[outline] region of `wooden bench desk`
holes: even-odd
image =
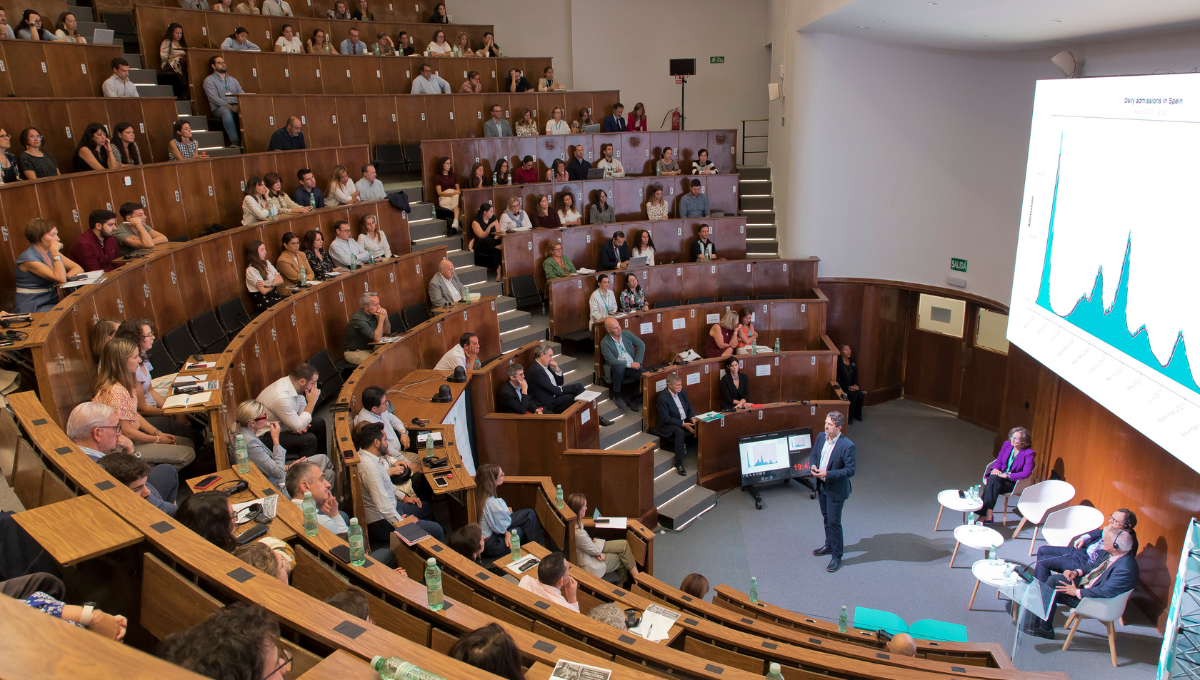
[[[300,676],[297,680],[377,680],[378,676],[371,668],[370,663],[343,650],[338,649]]]
[[[13,517],[60,565],[70,566],[120,549],[140,542],[143,538],[142,534],[126,523],[93,497],[84,495],[17,513]]]
[[[287,542],[293,540],[297,534],[280,519],[278,509],[277,515],[268,526],[268,531],[266,535]],[[250,488],[229,497],[230,502],[236,504],[261,498],[276,492],[273,488],[269,493],[262,493],[270,487],[263,477],[262,482],[263,489]],[[228,468],[212,473],[219,476],[221,480],[204,490],[213,491],[225,483],[240,480],[239,476],[234,469]],[[202,492],[195,485],[210,476],[205,475],[186,480],[188,485],[196,493]],[[235,533],[239,535],[254,527],[257,523],[253,521],[249,521],[236,527]],[[293,503],[280,493],[279,506]]]

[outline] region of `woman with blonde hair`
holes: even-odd
[[[285,213],[298,214],[311,211],[311,206],[301,206],[294,202],[290,196],[282,189],[282,181],[280,175],[274,172],[269,172],[262,178],[267,189],[267,196],[268,206],[274,208],[277,215],[281,215]]]
[[[525,108],[520,117],[516,122],[516,137],[533,137],[538,136],[538,128],[533,116],[533,110],[529,108]]]
[[[663,198],[663,188],[659,185],[651,185],[647,190],[650,199],[645,203],[647,219],[652,220],[665,220],[669,218],[670,203]]]
[[[114,337],[120,322],[113,319],[105,318],[98,321],[93,325],[89,332],[89,344],[94,360],[98,360],[103,350],[103,347]]]
[[[195,459],[194,443],[189,439],[161,432],[138,414],[136,392],[139,388],[135,373],[142,360],[137,345],[125,338],[114,338],[105,345],[100,355],[93,387],[93,401],[113,407],[119,419],[120,433],[132,441],[138,454],[149,464],[162,463],[170,464],[178,470],[184,468]]]
[[[333,482],[333,470],[327,455],[317,455],[295,459],[290,463],[285,463],[287,451],[279,442],[280,430],[279,422],[269,422],[266,407],[256,400],[245,400],[238,405],[235,414],[237,428],[232,439],[241,434],[246,447],[248,458],[285,498],[289,498],[285,485],[288,468],[297,463],[306,461],[320,467],[322,473],[328,481]],[[260,433],[265,431],[272,443],[270,450],[260,438]]]
[[[719,323],[713,325],[705,344],[705,357],[710,358],[731,356],[737,345],[735,334],[739,324],[738,314],[731,310],[723,314]]]
[[[352,204],[358,201],[360,193],[351,179],[347,169],[342,165],[336,165],[331,174],[331,178],[325,195],[326,207]]]
[[[460,31],[457,36],[453,51],[452,56],[456,57],[473,56],[473,52],[470,47],[470,39],[468,33],[465,31]]]
[[[362,216],[360,223],[360,233],[357,239],[358,244],[366,250],[377,260],[387,259],[393,256],[385,233],[378,226],[378,220],[375,214],[368,213]]]
[[[478,508],[480,508],[480,525],[484,539],[484,549],[482,557],[486,559],[493,559],[508,553],[511,546],[511,532],[516,531],[522,544],[532,541],[543,545],[543,531],[534,509],[525,508],[510,513],[507,502],[497,496],[498,488],[504,481],[504,474],[500,466],[493,464],[484,464],[479,469],[475,478],[475,494]]]

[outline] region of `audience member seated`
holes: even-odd
[[[289,498],[285,484],[289,467],[286,463],[287,451],[279,442],[280,426],[279,422],[269,422],[266,407],[255,400],[247,400],[238,405],[235,415],[236,422],[240,428],[236,434],[243,437],[249,459],[269,482]],[[335,476],[328,457],[316,455],[300,459],[318,467],[326,480],[332,482]],[[269,437],[271,444],[269,448],[259,437],[259,432],[265,429],[264,436]]]
[[[655,266],[655,247],[650,229],[643,229],[638,235],[634,246],[631,252],[632,257],[647,257],[645,266]]]
[[[363,21],[370,22],[375,21],[373,13],[369,11],[368,0],[358,0],[357,4],[357,8],[352,14],[352,18],[357,21]]]
[[[605,178],[619,178],[625,176],[623,165],[619,159],[614,158],[614,149],[612,143],[604,143],[601,148],[602,159],[596,163],[596,167],[605,170]]]
[[[575,205],[575,198],[569,189],[561,191],[556,199],[554,206],[556,215],[561,226],[567,227],[574,226],[580,226],[581,222],[581,216]]]
[[[367,54],[366,44],[359,39],[359,30],[356,28],[350,28],[348,32],[348,37],[340,43],[339,51],[341,55],[362,56]]]
[[[509,199],[508,210],[503,213],[500,218],[500,228],[501,232],[515,232],[531,230],[533,227],[530,215],[521,209],[521,200],[519,196],[514,196]]]
[[[588,107],[581,107],[577,119],[571,122],[571,126],[572,134],[582,134],[584,128],[595,124],[591,116],[591,109]]]
[[[555,360],[552,347],[545,344],[541,344],[533,349],[533,361],[527,366],[527,378],[529,385],[529,392],[536,407],[559,414],[571,407],[576,397],[583,392],[583,385],[577,383],[566,385],[562,371]]]
[[[687,441],[696,437],[696,427],[695,423],[699,420],[683,388],[682,381],[677,373],[670,373],[666,379],[667,389],[659,394],[657,404],[658,423],[657,428],[660,436],[665,439],[673,440],[675,469],[679,475],[686,476],[683,460],[687,451]]]
[[[444,354],[435,366],[435,370],[452,370],[456,367],[461,367],[465,370],[478,370],[481,366],[479,356],[480,344],[478,336],[470,332],[466,332],[461,335],[457,346],[453,347]]]
[[[615,231],[610,242],[602,246],[600,250],[598,267],[602,271],[610,271],[626,267],[632,256],[623,231]]]
[[[281,16],[292,17],[294,16],[289,3],[285,0],[264,0],[262,6],[261,11],[262,15],[275,16]]]
[[[89,332],[89,339],[88,343],[93,357],[98,357],[102,351],[104,345],[113,338],[121,322],[117,320],[109,318],[103,318],[96,321]]]
[[[16,156],[11,153],[11,136],[4,128],[0,128],[0,184],[6,184],[18,181],[23,178],[19,169]]]
[[[626,402],[622,395],[626,384],[634,385],[633,394],[629,408],[635,412],[640,412],[642,399],[640,384],[641,375],[645,372],[642,362],[645,351],[645,344],[638,336],[626,329],[622,329],[617,319],[611,317],[604,319],[606,335],[601,339],[600,347],[604,363],[604,374],[610,385],[610,395],[615,406],[621,409],[626,408]]]
[[[464,301],[464,285],[454,271],[454,264],[448,259],[442,259],[439,264],[439,273],[431,278],[427,288],[431,307],[435,308],[451,306],[460,302]]]
[[[371,49],[372,53],[378,56],[397,56],[397,49],[391,37],[384,31],[377,32],[377,38],[376,42],[372,44]]]
[[[159,52],[160,60],[159,77],[170,81],[176,99],[186,99],[190,98],[188,83],[188,65],[186,54],[188,47],[182,26],[178,23],[170,23],[160,43]]]
[[[708,197],[706,193],[702,193],[700,180],[691,180],[689,193],[680,198],[678,217],[684,219],[705,218],[710,216],[710,210]]]
[[[433,519],[432,503],[413,496],[402,496],[393,485],[390,476],[395,475],[412,474],[406,463],[389,468],[385,459],[387,447],[383,423],[364,423],[355,427],[352,434],[359,458],[358,472],[361,478],[368,537],[373,544],[388,544],[391,533],[410,515],[416,518],[418,526],[440,542],[444,536],[443,528]]]
[[[278,129],[272,134],[269,144],[268,151],[302,150],[307,149],[299,117],[292,116],[287,119],[285,127]]]
[[[631,548],[626,540],[591,539],[584,528],[581,520],[575,524],[576,564],[594,576],[602,578],[609,573],[617,573],[619,577],[618,583],[623,583],[629,578],[636,576],[639,572]],[[566,500],[566,504],[580,518],[587,517],[588,504],[585,494],[573,493]]]
[[[167,236],[151,227],[146,220],[145,209],[140,203],[128,202],[119,205],[119,211],[122,221],[116,228],[114,234],[123,258],[139,250],[147,250],[168,242]]]
[[[718,174],[717,168],[713,162],[708,159],[708,151],[705,149],[700,149],[698,153],[698,158],[693,163],[691,174],[696,175],[705,175]]]
[[[382,453],[382,461],[387,470],[395,498],[399,503],[398,508],[401,512],[414,515],[420,519],[432,520],[432,505],[434,494],[424,475],[418,472],[418,455],[408,451],[410,440],[404,425],[391,411],[391,403],[386,397],[386,390],[377,386],[370,386],[363,392],[363,407],[354,419],[355,429],[366,426],[380,427],[384,437]]]
[[[288,461],[317,456],[327,456],[326,422],[321,418],[313,418],[313,412],[320,395],[317,369],[309,363],[300,363],[290,373],[269,385],[258,394],[256,400],[268,409],[270,422],[280,422],[281,428],[279,440],[287,453],[286,457]]]
[[[56,25],[55,38],[60,41],[71,42],[82,44],[87,44],[86,38],[78,33],[77,27],[78,25],[75,16],[69,12],[62,12],[57,20]]]
[[[116,57],[111,60],[112,75],[102,83],[102,92],[105,97],[113,98],[132,97],[138,97],[137,87],[129,78],[129,62],[121,57]]]
[[[349,517],[344,511],[340,511],[336,497],[331,491],[332,487],[328,479],[323,475],[320,467],[308,461],[296,461],[288,467],[286,482],[287,494],[297,507],[301,507],[306,492],[311,493],[317,507],[316,519],[320,527],[334,534],[343,541],[348,540]],[[392,568],[396,566],[395,554],[387,546],[369,552],[370,558]],[[398,570],[402,575],[404,570]]]
[[[665,220],[669,218],[670,206],[669,202],[664,200],[662,187],[658,185],[651,185],[647,190],[650,199],[645,204],[647,219],[652,220]]]
[[[915,641],[912,636],[906,633],[898,633],[888,642],[887,649],[890,653],[904,656],[913,657],[917,657],[917,647]]]
[[[561,242],[554,242],[552,248],[551,254],[543,260],[543,268],[546,280],[548,281],[559,278],[575,275],[577,270],[570,258],[564,255]]]
[[[1024,427],[1014,427],[1010,431],[995,460],[986,467],[984,475],[984,486],[981,493],[982,507],[975,514],[985,522],[992,522],[994,508],[999,496],[1009,493],[1015,488],[1017,481],[1028,477],[1033,473],[1036,453],[1032,448],[1030,432]]]
[[[316,186],[317,182],[315,177],[311,170],[307,168],[303,168],[296,172],[300,184],[293,194],[293,198],[296,203],[302,206],[308,206],[313,209],[324,208],[325,204],[324,193]]]
[[[288,295],[287,284],[267,258],[267,250],[265,244],[258,239],[246,244],[244,255],[246,264],[245,277],[245,285],[259,312],[270,307]]]
[[[247,544],[238,546],[233,552],[233,556],[270,577],[279,579],[284,585],[288,585],[288,571],[286,559],[279,553],[260,541],[255,541]]]
[[[175,517],[178,522],[202,538],[226,552],[231,553],[236,547],[236,514],[227,495],[220,491],[207,491],[188,496],[178,506]]]
[[[863,421],[862,414],[864,395],[858,384],[857,362],[852,360],[852,351],[849,344],[843,344],[840,349],[840,355],[836,365],[836,380],[849,401],[849,419]]]
[[[7,21],[6,12],[0,7],[0,38],[16,39],[15,33]]]
[[[552,66],[546,66],[543,70],[543,76],[539,79],[537,91],[542,92],[546,92],[566,89],[564,85],[554,79],[554,71]]]
[[[1089,564],[1090,570],[1086,572],[1072,572],[1069,578],[1065,573],[1053,575],[1044,583],[1056,592],[1048,617],[1045,621],[1035,615],[1022,632],[1047,639],[1054,639],[1054,625],[1055,605],[1076,606],[1083,598],[1104,599],[1112,598],[1130,591],[1137,587],[1139,578],[1139,566],[1133,552],[1135,545],[1131,533],[1117,529],[1108,548],[1109,555],[1094,565]]]
[[[24,150],[18,157],[19,166],[25,179],[34,179],[59,175],[61,174],[54,157],[43,150],[44,139],[38,128],[30,127],[25,129],[20,133],[19,140]]]
[[[490,184],[486,176],[486,170],[482,162],[476,162],[472,167],[467,182],[467,188],[471,189],[488,187]]]
[[[258,52],[262,50],[248,38],[248,31],[243,27],[238,27],[233,33],[225,38],[221,45],[221,50],[242,51],[251,51]],[[244,3],[238,5],[237,10],[242,11]],[[255,0],[246,0],[246,2],[253,3]]]
[[[183,414],[172,416],[168,415],[161,406],[169,395],[154,389],[151,377],[153,366],[147,357],[155,339],[151,320],[143,318],[130,318],[121,322],[115,332],[114,337],[123,338],[136,346],[139,353],[139,362],[134,375],[140,389],[136,390],[138,413],[151,425],[161,431],[196,442],[202,442],[205,437],[204,429],[194,429]],[[99,356],[104,352],[102,347],[94,356]]]
[[[411,94],[422,94],[426,95],[447,94],[452,94],[449,83],[433,72],[432,68],[429,64],[425,63],[420,65],[420,71],[419,76],[413,79],[413,84],[411,90]]]
[[[506,368],[508,383],[500,388],[496,396],[497,413],[521,414],[532,413],[542,413],[542,408],[535,405],[528,393],[528,384],[525,377],[525,370],[519,363],[511,363]]]
[[[588,172],[592,167],[591,163],[584,159],[584,150],[582,144],[575,144],[573,151],[573,160],[567,166],[567,170],[568,176],[571,181],[582,181],[587,179]]]
[[[333,9],[327,11],[327,16],[329,19],[340,20],[353,20],[352,14],[348,7],[347,3],[343,0],[336,0]]]
[[[470,247],[474,254],[474,264],[489,270],[496,269],[496,281],[502,281],[502,250],[497,234],[500,224],[496,218],[495,211],[491,203],[484,202],[480,207],[471,224],[472,236]]]
[[[328,253],[323,247],[323,236],[319,230],[314,229],[306,232],[301,245],[301,249],[304,253],[312,272],[317,279],[325,278],[333,271],[344,271],[334,263]]]
[[[535,137],[539,135],[538,125],[534,118],[534,111],[530,108],[524,109],[516,123],[516,136],[521,137]]]
[[[387,439],[389,463],[395,464],[391,459],[401,459],[406,457],[405,451],[411,446],[408,432],[404,424],[393,412],[393,407],[384,389],[377,386],[367,386],[362,393],[362,407],[354,419],[355,426],[365,423],[380,423],[384,425],[384,433]],[[415,457],[407,461],[411,467],[415,464]]]
[[[106,405],[93,402],[83,402],[74,409],[68,421],[67,433],[75,444],[121,484],[125,485],[168,515],[174,516],[176,509],[175,503],[178,489],[178,473],[172,465],[156,465],[152,467],[136,455],[129,439],[117,433],[119,424],[115,411]]]
[[[609,204],[607,191],[600,189],[596,191],[597,201],[589,206],[589,224],[598,224],[613,223],[615,220],[614,208]]]
[[[42,20],[40,14],[34,10],[30,9],[25,9],[23,15],[22,20],[17,28],[17,35],[18,39],[32,40],[55,41],[58,39],[51,33],[42,27]]]
[[[71,246],[68,256],[86,271],[111,271],[120,265],[112,263],[121,256],[118,245],[113,235],[116,228],[116,214],[106,210],[94,210],[87,216],[89,229],[80,235]]]
[[[483,46],[477,51],[475,56],[480,57],[488,57],[497,58],[502,56],[502,51],[499,45],[494,42],[494,34],[489,31],[484,33],[483,40]]]
[[[386,235],[378,226],[377,216],[369,213],[362,215],[360,223],[360,233],[357,240],[358,244],[367,252],[369,258],[373,258],[378,261],[392,257],[392,252]]]
[[[645,290],[641,287],[639,277],[634,273],[629,273],[625,275],[626,285],[625,289],[621,292],[620,303],[622,313],[627,313],[647,310],[648,306],[645,297]]]
[[[331,173],[331,178],[325,194],[326,206],[331,207],[342,205],[350,205],[360,201],[360,192],[350,177],[347,169],[342,165],[336,165]]]
[[[726,311],[721,317],[719,323],[712,325],[705,343],[704,353],[706,358],[728,357],[736,351],[738,344],[736,333],[738,326],[738,314],[732,311]]]
[[[647,118],[645,108],[643,102],[637,102],[629,115],[626,122],[628,131],[634,131],[647,132]]]
[[[483,533],[485,544],[482,559],[493,560],[510,552],[511,546],[511,532],[516,531],[522,545],[532,542],[544,545],[544,537],[542,528],[535,511],[529,507],[510,513],[507,503],[497,496],[497,491],[504,481],[504,471],[496,464],[485,464],[479,467],[475,479],[476,484],[475,495],[480,514],[480,527]]]
[[[84,172],[95,170],[117,169],[117,162],[110,149],[110,144],[105,127],[98,123],[90,123],[82,134],[74,156],[72,160],[72,172]]]
[[[432,57],[447,56],[445,57],[453,56],[454,52],[454,46],[447,42],[444,31],[436,30],[431,41],[427,46],[425,52],[425,56]]]
[[[114,139],[110,149],[119,167],[142,165],[143,163],[140,152],[135,140],[135,131],[131,123],[121,122],[114,127]]]
[[[358,366],[372,354],[372,343],[379,343],[383,337],[392,334],[387,310],[380,305],[378,293],[366,292],[359,297],[360,309],[352,313],[346,328],[343,358],[349,363]]]
[[[527,155],[522,158],[522,162],[521,166],[513,171],[513,182],[516,184],[529,184],[538,182],[537,172],[534,166],[534,160],[531,155]]]
[[[1131,533],[1135,547],[1137,543],[1136,531],[1137,517],[1132,511],[1122,508],[1112,514],[1106,528],[1111,531],[1111,536],[1105,537],[1105,526],[1078,536],[1068,546],[1056,546],[1044,545],[1038,547],[1035,576],[1039,581],[1046,582],[1053,573],[1062,573],[1068,576],[1078,576],[1089,572],[1088,566],[1108,556],[1106,537],[1109,545],[1117,530]]]
[[[482,530],[478,523],[470,523],[451,533],[447,540],[447,545],[453,550],[482,568],[493,570],[499,569],[493,564],[484,566],[482,559],[485,543]]]
[[[244,0],[233,9],[237,13],[243,13],[247,14],[260,15],[261,11],[257,4],[257,0]]]
[[[519,583],[521,588],[578,613],[577,583],[569,573],[569,566],[565,557],[561,552],[553,552],[543,558],[537,567],[537,578],[527,574],[522,577]]]
[[[459,93],[465,93],[477,94],[482,92],[483,88],[478,71],[472,70],[468,72],[467,77],[460,88]],[[500,136],[498,135],[488,135],[485,123],[485,136]]]
[[[504,85],[504,91],[520,93],[533,90],[527,79],[523,76],[522,72],[517,69],[510,69],[506,78]]]
[[[362,177],[357,181],[355,185],[359,193],[358,202],[381,200],[385,200],[387,196],[383,183],[377,179],[377,173],[375,165],[371,163],[366,163],[361,168]]]
[[[737,329],[737,335],[738,353],[745,353],[758,344],[759,334],[757,333],[753,323],[754,313],[750,307],[743,307],[738,311],[739,321],[739,325]]]
[[[406,31],[401,31],[398,36],[397,56],[411,56],[416,54],[416,49],[413,45],[412,39]]]
[[[334,52],[331,42],[329,41],[325,32],[320,29],[315,29],[312,34],[311,38],[306,41],[306,51],[311,54],[333,54]]]
[[[530,214],[530,219],[534,227],[540,229],[556,229],[562,226],[556,210],[552,209],[549,196],[544,194],[539,194],[535,197],[536,203],[536,209]],[[561,160],[555,160],[556,166],[563,164]]]
[[[626,121],[623,116],[624,108],[622,103],[617,103],[613,105],[612,114],[604,119],[603,124],[603,132],[607,133],[612,132],[623,132],[627,130],[627,126]]]
[[[490,109],[490,118],[484,124],[484,137],[505,137],[512,136],[512,131],[508,121],[504,119],[501,104],[493,104]],[[464,88],[468,84],[464,83]],[[517,127],[520,128],[520,122]]]
[[[349,223],[344,220],[339,220],[334,223],[335,235],[336,237],[330,248],[330,256],[336,265],[353,270],[368,263],[370,256],[366,249],[352,238],[352,231]]]
[[[725,362],[726,370],[720,381],[721,397],[721,410],[750,409],[748,376],[741,373],[741,365],[738,358],[731,356]]]
[[[562,108],[557,106],[552,109],[551,118],[547,123],[545,127],[545,133],[548,135],[566,135],[570,133],[570,127],[568,123],[563,120],[564,112]]]
[[[194,141],[190,124],[185,119],[179,119],[173,125],[173,138],[169,144],[169,152],[172,160],[179,161],[193,160],[199,157],[207,157],[207,152],[198,152],[198,143]]]
[[[507,680],[524,680],[524,659],[511,636],[497,623],[492,623],[465,634],[454,643],[448,652],[448,656]]]
[[[325,598],[325,603],[370,624],[374,623],[369,613],[369,601],[365,591],[356,586],[349,586],[344,590]]]
[[[698,262],[705,261],[710,261],[716,257],[715,249],[715,245],[710,239],[710,229],[709,225],[701,225],[699,229],[699,238],[690,245],[690,254],[693,260]]]
[[[240,146],[237,118],[238,108],[236,95],[245,93],[240,84],[233,76],[228,75],[225,61],[221,55],[212,55],[209,60],[209,66],[213,72],[203,80],[203,89],[214,117],[220,118],[231,148]]]
[[[186,630],[171,633],[158,645],[157,654],[160,658],[203,676],[220,680],[237,680],[247,678],[261,678],[265,680],[281,680],[291,670],[292,656],[279,646],[279,625],[263,606],[235,603],[219,609],[202,622]]]
[[[619,630],[627,630],[624,611],[620,606],[615,603],[610,602],[595,606],[589,612],[587,617],[610,626]]]
[[[456,57],[473,56],[474,52],[470,47],[470,39],[468,33],[460,30],[456,37],[451,56]]]
[[[83,606],[69,605],[47,593],[31,589],[34,582],[16,584],[26,586],[23,590],[18,587],[18,593],[24,596],[18,598],[26,605],[41,612],[70,623],[75,626],[92,631],[112,640],[121,641],[126,633],[128,623],[125,616],[111,615],[89,604]],[[41,584],[52,583],[62,591],[61,580],[43,573],[37,583]]]
[[[438,197],[438,206],[443,210],[453,212],[453,221],[450,225],[450,231],[457,231],[460,227],[459,221],[460,215],[461,191],[456,175],[453,170],[451,161],[449,157],[442,157],[437,164],[441,171],[434,174],[433,181],[435,190]]]
[[[618,313],[618,307],[614,293],[611,289],[612,277],[608,274],[600,274],[597,278],[597,288],[591,295],[589,299],[589,331],[597,323]]]
[[[680,590],[684,593],[692,597],[702,600],[706,597],[710,587],[709,581],[702,575],[698,573],[690,573],[681,581]]]
[[[269,211],[273,211],[276,216],[284,214],[300,214],[312,210],[309,206],[302,206],[293,201],[283,190],[281,177],[276,172],[269,172],[262,178],[267,190],[266,197]]]
[[[448,15],[444,3],[437,3],[427,23],[442,24],[446,24],[450,23]]]
[[[53,308],[59,300],[57,286],[67,282],[68,278],[83,274],[83,269],[68,257],[61,254],[63,244],[58,238],[58,228],[53,222],[40,218],[33,218],[25,225],[24,236],[30,244],[16,259],[14,312],[18,314],[47,311]]]
[[[269,203],[267,198],[268,190],[263,178],[256,176],[252,176],[246,181],[242,205],[243,209],[242,226],[247,226],[272,218]]]

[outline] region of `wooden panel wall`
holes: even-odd
[[[6,66],[0,73],[0,96],[33,97],[102,97],[102,82],[112,75],[111,59],[121,56],[121,47],[113,45],[85,45],[76,43],[14,40],[0,43],[0,61]],[[53,24],[59,16],[57,12],[52,16],[43,15],[43,27],[53,31]],[[9,25],[15,28],[22,16],[18,10]],[[18,129],[10,130],[15,145]],[[13,72],[29,77],[12,77]]]
[[[181,9],[171,0],[138,0],[136,8],[131,0],[101,0],[97,5],[105,10],[136,14],[143,56],[147,54],[146,45],[151,41],[155,62],[152,68],[157,66],[158,46],[169,22],[178,22],[187,28],[191,24],[196,27],[196,31],[185,31],[191,47],[217,47],[230,30],[221,30],[213,38],[215,45],[199,30],[199,26],[211,25],[215,28],[225,28],[219,21],[232,17],[251,32],[251,40],[265,49],[270,49],[263,43],[265,26],[274,26],[276,38],[283,23],[300,24],[306,38],[311,36],[313,28],[320,27],[328,33],[332,30],[336,37],[335,47],[345,38],[350,26],[360,27],[364,41],[369,33],[373,44],[376,32],[385,31],[395,39],[402,29],[415,37],[414,44],[421,51],[430,42],[435,28],[445,31],[448,43],[453,43],[459,31],[467,31],[477,49],[482,46],[483,33],[494,30],[491,25],[449,24],[434,26],[426,23],[437,3],[418,0],[403,3],[370,2],[370,10],[376,21],[367,23],[355,21],[332,21],[327,18],[327,12],[333,8],[333,0],[298,0],[289,3],[295,17],[276,17]],[[353,12],[357,3],[347,3]],[[503,42],[497,38],[497,43],[503,48]],[[451,9],[450,18],[456,17]],[[273,45],[274,37],[267,43]]]

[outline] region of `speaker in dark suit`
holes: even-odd
[[[841,434],[845,424],[845,417],[839,412],[830,412],[825,419],[825,431],[816,436],[810,455],[810,463],[816,483],[821,511],[824,520],[825,542],[823,546],[813,551],[814,555],[832,555],[826,571],[833,572],[839,570],[843,551],[843,536],[841,518],[843,507],[852,490],[850,479],[856,472],[856,448],[853,442]]]
[[[553,356],[553,350],[548,346],[543,344],[534,349],[534,361],[527,366],[526,375],[529,395],[536,406],[555,413],[561,413],[570,408],[576,396],[583,392],[583,386],[578,384],[565,385],[565,379]]]
[[[496,402],[498,413],[522,414],[536,412],[537,408],[528,392],[528,386],[525,380],[525,370],[518,364],[514,363],[509,365],[506,370],[509,381],[500,388],[496,396]]]
[[[656,406],[658,417],[657,429],[661,437],[672,439],[674,448],[674,460],[677,473],[686,477],[686,472],[683,466],[683,460],[686,454],[687,439],[695,437],[695,423],[698,419],[694,409],[688,399],[687,394],[682,388],[682,382],[678,375],[673,373],[666,378],[666,389],[659,394]]]

